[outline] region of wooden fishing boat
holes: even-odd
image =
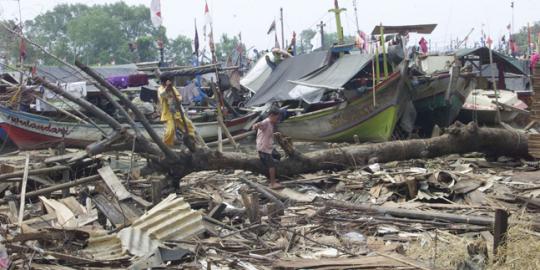
[[[452,124],[456,119],[467,97],[476,85],[472,76],[460,76],[452,82],[450,73],[441,73],[432,76],[427,82],[416,87],[414,91],[413,101],[417,112],[417,125],[430,129],[435,125],[442,127],[446,127]]]
[[[278,131],[296,140],[313,141],[325,141],[334,142],[353,141],[356,135],[360,141],[373,142],[386,141],[390,139],[398,121],[400,114],[402,104],[408,100],[407,90],[402,87],[400,72],[395,72],[382,82],[376,86],[376,105],[373,104],[373,98],[371,90],[357,99],[349,102],[345,102],[328,108],[292,117],[287,119],[283,122],[278,124]]]
[[[73,122],[61,122],[45,117],[29,113],[15,111],[0,106],[0,126],[19,149],[38,149],[51,147],[57,145],[62,142],[68,147],[84,147],[102,138],[106,134],[112,132],[111,128],[106,125],[99,125],[99,128],[88,124]],[[225,123],[231,133],[236,133],[244,130],[248,130],[258,117],[257,113],[252,113],[230,120],[226,120]],[[218,122],[202,122],[194,124],[198,132],[205,141],[210,141],[217,138]],[[164,124],[153,124],[154,130],[162,137],[164,130]]]

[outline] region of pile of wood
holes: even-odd
[[[240,170],[225,172],[207,171],[190,174],[180,182],[179,191],[172,196],[167,177],[159,173],[143,176],[139,173],[146,159],[128,152],[88,157],[85,152],[68,149],[64,154],[47,151],[14,154],[2,157],[2,179],[0,208],[2,248],[7,251],[9,263],[15,267],[40,268],[60,264],[66,269],[85,267],[141,268],[178,265],[185,268],[244,269],[378,269],[383,268],[422,269],[445,268],[450,263],[417,257],[408,251],[410,245],[428,235],[439,234],[443,240],[446,233],[464,241],[475,241],[488,248],[484,265],[491,265],[499,260],[494,254],[508,243],[506,236],[507,228],[527,224],[525,234],[536,235],[540,227],[538,220],[540,182],[537,177],[535,164],[512,158],[486,159],[484,154],[452,155],[434,159],[415,159],[398,162],[376,163],[340,171],[303,174],[291,178],[281,177],[284,190],[267,189],[264,176]],[[149,235],[132,233],[135,228],[156,232]],[[150,240],[137,240],[141,248],[133,247],[129,240],[144,237]],[[469,263],[470,258],[464,257],[452,264]],[[508,214],[515,215],[519,210],[520,218],[507,219]],[[149,218],[164,221],[148,223]],[[169,222],[171,226],[155,227]]]

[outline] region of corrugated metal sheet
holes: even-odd
[[[87,257],[97,261],[108,261],[115,260],[128,259],[131,257],[125,253],[122,248],[122,244],[120,240],[116,234],[112,234],[108,235],[106,231],[100,232],[92,232],[91,236],[88,240],[88,244],[86,248],[82,251]]]
[[[173,193],[166,198],[138,219],[128,228],[124,229],[117,234],[121,240],[123,248],[133,254],[139,256],[143,256],[154,252],[161,242],[166,241],[182,240],[191,237],[204,231],[203,219],[201,213],[191,209],[190,205]]]

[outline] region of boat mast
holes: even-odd
[[[285,49],[286,47],[284,37],[284,31],[283,14],[283,9],[284,8],[280,7],[280,16],[281,30],[281,34],[282,44],[281,42],[282,49]]]
[[[324,48],[324,27],[327,25],[322,21],[316,26],[320,27],[321,43],[321,48],[325,49]]]
[[[330,9],[329,12],[333,12],[335,15],[337,32],[338,40],[338,44],[344,44],[344,37],[343,30],[341,22],[340,13],[344,11],[346,11],[347,10],[343,8],[339,8],[338,0],[334,0],[334,9]]]
[[[356,28],[358,34],[360,34],[359,24],[358,20],[357,5],[357,0],[353,0],[354,12],[355,16]]]

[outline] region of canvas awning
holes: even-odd
[[[263,104],[269,102],[287,100],[293,100],[289,93],[296,85],[290,82],[290,80],[296,80],[318,69],[324,65],[327,53],[326,51],[321,51],[300,55],[290,58],[284,59],[272,72],[268,78],[247,104],[247,106],[251,106]]]
[[[371,62],[374,57],[374,54],[347,54],[349,55],[344,55],[337,59],[332,65],[323,67],[319,70],[300,79],[291,82],[295,84],[324,89],[333,89],[335,90],[342,89],[344,85],[348,82],[357,74]]]
[[[494,63],[502,63],[505,69],[505,72],[528,75],[529,72],[528,63],[524,61],[517,59],[511,57],[495,51],[492,51]],[[469,55],[475,55],[479,57],[480,66],[481,65],[489,64],[489,48],[485,47],[481,47],[477,48],[469,48],[457,50],[455,53],[457,57],[462,58]]]
[[[268,78],[272,72],[272,68],[267,64],[266,57],[267,55],[271,61],[274,61],[274,57],[273,53],[267,53],[263,56],[262,56],[243,78],[240,81],[240,85],[252,92],[255,93],[261,88],[264,83]]]

